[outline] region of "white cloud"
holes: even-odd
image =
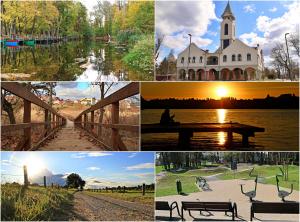
[[[10,160],[1,160],[1,164],[4,165],[10,165],[11,161],[10,163]]]
[[[79,152],[81,153],[77,153],[71,154],[71,158],[80,158],[93,157],[97,157],[110,156],[114,154],[110,152]]]
[[[215,13],[215,5],[211,0],[206,1],[156,1],[156,17],[155,15],[156,23],[156,31],[164,35],[169,35],[182,32],[189,33],[195,36],[200,36],[204,35],[207,31],[208,25],[214,20],[218,20],[218,19]]]
[[[254,5],[252,3],[251,5],[247,5],[243,7],[244,11],[244,12],[249,13],[254,13],[256,9]]]
[[[268,10],[271,12],[276,12],[277,10],[277,8],[275,7],[273,7]]]
[[[88,167],[87,170],[95,171],[100,170],[100,169],[101,168],[97,167],[91,166],[93,167]]]
[[[127,170],[134,170],[149,169],[154,168],[154,163],[144,163],[136,165],[126,167]]]
[[[127,157],[132,158],[134,157],[138,154],[136,153],[132,153]]]
[[[154,174],[152,173],[141,173],[137,174],[134,174],[134,176],[141,178],[146,178],[150,177],[150,178],[154,177]]]
[[[245,33],[240,36],[241,40],[248,44],[252,46],[256,46],[256,44],[260,44],[263,49],[265,58],[265,64],[269,66],[268,61],[270,61],[270,56],[272,48],[274,47],[276,43],[285,43],[284,37],[285,33],[294,33],[299,30],[300,12],[299,14],[300,8],[300,2],[293,2],[287,6],[287,10],[282,16],[273,18],[268,17],[263,15],[259,16],[256,20],[256,24],[257,30],[262,34],[258,34],[254,32]]]

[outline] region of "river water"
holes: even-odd
[[[128,81],[153,80],[153,74],[146,73],[127,67],[121,60],[127,52],[126,48],[109,43],[86,41],[73,41],[71,42],[64,42],[47,45],[37,45],[33,47],[28,46],[10,47],[1,48],[1,60],[2,80],[23,80],[46,81]]]
[[[234,134],[234,143],[230,149],[242,150],[255,150],[294,151],[298,151],[299,145],[299,110],[284,110],[274,109],[272,110],[262,109],[181,109],[171,110],[171,114],[175,114],[175,121],[178,121],[182,123],[220,123],[231,122],[229,121],[265,128],[265,132],[257,132],[254,137],[249,137],[250,145],[247,149],[241,146],[241,136],[237,134]],[[194,133],[194,136],[192,140],[192,150],[224,150],[229,149],[226,145],[227,138],[227,134],[223,132],[212,133]],[[142,149],[147,150],[155,149],[156,150],[164,150],[165,146],[168,150],[176,149],[178,135],[174,134],[142,134]],[[150,123],[158,123],[163,110],[156,109],[142,110],[142,115],[141,120],[143,124]]]

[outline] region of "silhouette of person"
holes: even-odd
[[[167,125],[170,124],[174,123],[174,119],[175,115],[173,113],[172,117],[170,114],[170,110],[169,109],[165,109],[161,116],[160,123],[161,124]]]

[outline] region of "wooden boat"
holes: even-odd
[[[36,41],[34,40],[24,40],[24,45],[30,46],[34,46],[36,43]]]
[[[19,44],[19,40],[15,39],[8,39],[8,41],[7,39],[5,43],[6,45],[7,46],[18,46]]]

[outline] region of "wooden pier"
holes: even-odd
[[[237,123],[179,123],[177,124],[175,123],[171,125],[151,124],[141,124],[141,134],[151,133],[149,134],[156,133],[178,133],[179,135],[178,140],[178,144],[179,148],[190,148],[190,141],[193,136],[193,132],[227,132],[227,140],[228,144],[231,144],[233,140],[233,133],[236,133],[242,135],[242,142],[243,146],[249,146],[249,137],[254,137],[256,132],[264,132],[265,130],[264,128],[248,125]]]

